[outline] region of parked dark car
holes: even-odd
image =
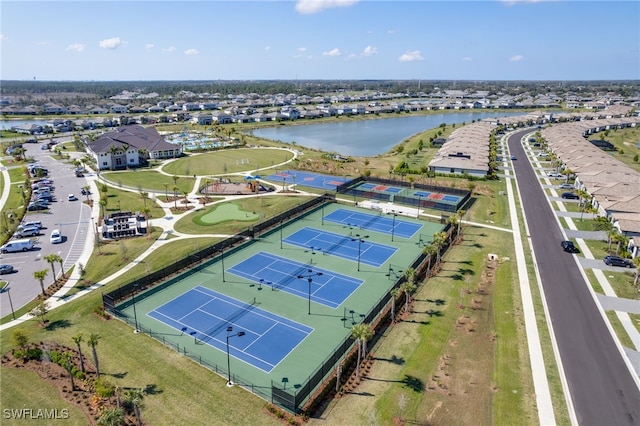
[[[6,274],[14,272],[14,269],[12,265],[6,264],[1,264],[0,267],[0,274]]]
[[[30,203],[27,208],[28,211],[34,211],[43,210],[47,210],[49,207],[47,205],[40,202],[33,202],[35,203]]]
[[[579,197],[577,194],[570,192],[565,192],[560,196],[564,199],[579,199]]]
[[[635,266],[631,260],[622,258],[618,256],[613,255],[609,255],[604,257],[604,263],[610,266],[619,266],[624,267],[631,268]]]
[[[575,247],[574,243],[571,241],[562,241],[561,244],[562,249],[566,252],[573,253],[577,253],[578,251],[577,247]]]

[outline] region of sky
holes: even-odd
[[[322,0],[260,1],[92,0],[62,1],[0,0],[0,80],[124,81],[133,80],[356,80],[373,79],[461,80],[640,80],[640,2],[635,0],[613,1],[498,0],[444,1]]]

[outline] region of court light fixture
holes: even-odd
[[[234,334],[231,334],[233,330],[233,326],[228,326],[226,330],[227,331],[226,342],[227,361],[228,367],[228,377],[227,386],[230,387],[234,386],[234,384],[231,379],[230,361],[229,342],[229,338],[234,337],[241,337],[245,335],[245,331],[240,331]]]

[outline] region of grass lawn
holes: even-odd
[[[103,196],[107,201],[106,210],[106,214],[115,213],[121,211],[144,212],[145,206],[150,209],[150,218],[164,217],[164,211],[160,206],[150,199],[143,199],[140,193],[118,189],[116,188],[107,186],[108,190],[105,198],[105,193],[101,192],[99,195],[102,200]]]
[[[294,154],[287,150],[263,148],[259,149],[247,148],[222,150],[201,154],[194,154],[166,163],[162,168],[163,171],[172,175],[189,176],[194,175],[216,175],[246,171],[273,166],[291,160]]]
[[[251,225],[251,222],[247,222],[244,213],[240,213],[238,220],[230,220],[214,223],[210,223],[203,218],[207,217],[219,207],[219,204],[213,204],[201,209],[194,213],[179,219],[175,224],[174,229],[179,232],[189,234],[232,234]],[[268,196],[238,199],[228,202],[237,205],[238,212],[251,212],[253,218],[253,212],[257,213],[259,217],[255,222],[261,221],[272,217],[279,213],[305,201],[310,197],[307,196],[292,195],[290,196]]]
[[[366,379],[362,381],[356,393],[345,395],[329,408],[330,416],[311,424],[395,424],[400,418],[409,424],[532,424],[536,411],[529,402],[533,395],[531,378],[526,361],[528,352],[522,329],[521,310],[514,311],[514,266],[510,260],[498,266],[493,284],[486,284],[485,263],[486,253],[491,252],[513,258],[513,245],[505,242],[504,233],[473,227],[464,227],[464,241],[449,250],[445,257],[442,270],[438,275],[427,280],[417,292],[411,315],[388,330],[372,355],[376,361]]]
[[[640,171],[640,162],[635,158],[640,156],[640,149],[636,145],[640,140],[640,128],[636,127],[630,128],[610,130],[590,135],[589,140],[605,139],[616,147],[617,151],[611,154],[612,156],[636,171]]]
[[[167,194],[172,195],[174,186],[177,186],[179,193],[187,192],[191,192],[196,181],[193,177],[176,176],[177,180],[172,176],[168,176],[157,171],[147,170],[130,170],[132,171],[112,172],[102,172],[101,177],[115,185],[120,186],[125,186],[140,191],[166,192]]]

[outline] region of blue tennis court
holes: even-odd
[[[352,226],[383,233],[405,238],[410,238],[418,232],[422,228],[421,224],[401,220],[394,216],[390,217],[382,214],[372,214],[342,209],[338,209],[325,216],[323,220],[345,225]]]
[[[359,261],[362,263],[376,267],[379,267],[387,261],[397,250],[397,248],[381,244],[371,242],[365,239],[361,239],[357,235],[342,235],[307,227],[305,227],[284,239],[283,241],[290,244],[311,249],[326,254],[331,254],[354,261]]]
[[[387,192],[395,194],[402,192],[404,189],[402,188],[384,185],[369,183],[363,183],[359,185],[358,184],[357,189],[362,190],[366,190],[378,192]]]
[[[432,194],[431,192],[421,191],[416,191],[413,196],[425,198],[430,198],[428,197]]]
[[[307,299],[309,295],[309,284],[307,276],[312,276],[310,297],[312,301],[319,303],[334,309],[344,302],[363,282],[362,280],[294,261],[264,252],[260,252],[255,255],[237,264],[226,271],[259,284],[276,289]]]
[[[334,176],[315,173],[297,171],[293,170],[285,170],[268,176],[267,175],[266,179],[277,182],[283,182],[290,185],[293,184],[327,190],[335,190],[337,186],[341,185],[349,180],[344,177]]]
[[[445,195],[442,199],[444,201],[457,203],[458,201],[459,203],[460,197],[449,195]]]
[[[192,336],[198,341],[225,352],[227,348],[227,327],[233,327],[233,333],[244,332],[244,336],[236,336],[228,341],[230,355],[268,373],[275,367],[314,330],[307,326],[260,309],[251,303],[245,303],[201,286],[197,286],[152,311],[148,315],[181,332]]]

